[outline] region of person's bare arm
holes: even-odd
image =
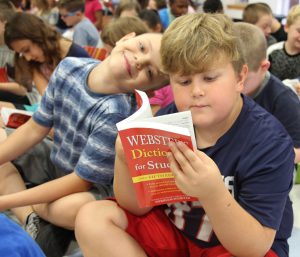
[[[3,91],[7,92],[12,93],[19,96],[25,96],[27,92],[27,89],[23,86],[15,82],[2,82],[4,83],[0,83],[0,91]]]
[[[0,144],[0,164],[13,160],[25,152],[33,146],[39,142],[45,137],[46,137],[50,130],[50,128],[42,126],[38,124],[31,118],[30,120],[21,126],[12,133],[5,141]]]
[[[13,208],[18,207],[52,202],[63,197],[74,193],[87,191],[91,187],[91,183],[82,179],[73,172],[72,173],[60,178],[51,181],[27,190],[7,195],[1,196],[0,199],[0,210],[4,210]]]
[[[44,77],[46,76],[44,76],[39,72],[35,70],[33,73],[33,81],[40,95],[43,96],[46,89],[49,81]]]
[[[125,158],[124,151],[119,136],[116,141],[116,153],[114,173],[114,193],[118,203],[123,208],[127,210],[136,215],[141,215],[145,214],[151,210],[151,208],[140,208],[137,201],[137,197],[134,189],[132,179],[129,172]]]

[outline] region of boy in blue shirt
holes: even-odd
[[[117,202],[111,201],[104,201],[89,203],[80,210],[76,219],[76,236],[85,256],[108,256],[112,257],[124,255],[134,257],[154,256],[159,257],[214,257],[249,256],[288,257],[287,239],[291,232],[293,220],[291,203],[288,196],[292,183],[295,156],[291,139],[281,124],[271,115],[249,98],[241,94],[247,74],[247,67],[243,58],[238,40],[233,31],[233,23],[227,16],[220,14],[192,14],[177,18],[164,33],[161,48],[163,70],[169,75],[176,105],[178,111],[191,110],[198,149],[192,150],[182,143],[170,143],[169,163],[177,185],[185,193],[200,200],[192,202],[180,202],[152,208],[139,208],[120,142],[117,139],[116,150],[114,189]]]
[[[76,214],[81,205],[87,202],[112,195],[113,168],[115,152],[114,148],[117,131],[115,124],[133,113],[136,109],[136,104],[132,93],[135,88],[145,90],[162,86],[168,83],[168,78],[160,70],[159,49],[162,35],[148,33],[136,37],[132,32],[121,39],[110,55],[102,62],[87,58],[66,58],[59,64],[51,78],[41,102],[40,106],[31,119],[8,137],[0,146],[0,177],[1,185],[0,210],[13,208],[13,212],[18,212],[22,224],[27,219],[26,228],[32,227],[29,232],[39,241],[42,231],[39,217],[57,226],[73,230]],[[47,136],[52,126],[54,130],[53,147],[48,166],[48,174],[42,174],[45,178],[41,185],[24,191],[25,185],[18,172],[10,167],[8,162],[23,154]],[[41,170],[25,170],[22,175],[25,182],[30,182],[32,173],[41,173]],[[55,169],[49,169],[54,164]]]

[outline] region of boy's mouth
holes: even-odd
[[[132,77],[131,68],[131,67],[127,58],[124,52],[125,66],[127,71],[130,77]]]

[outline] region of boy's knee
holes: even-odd
[[[101,201],[96,201],[85,204],[79,211],[76,217],[75,226],[76,232],[83,228],[88,230],[94,227],[100,227],[94,224],[97,224],[101,226],[101,228],[110,227],[111,225],[115,225],[123,227],[124,226],[120,225],[125,223],[124,217],[126,219],[122,211],[115,202],[107,200],[99,200]]]

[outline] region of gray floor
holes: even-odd
[[[290,257],[299,257],[300,255],[300,184],[296,184],[293,188],[290,195],[292,202],[293,200],[294,220],[294,228],[292,233],[292,237],[289,239],[290,249]]]

